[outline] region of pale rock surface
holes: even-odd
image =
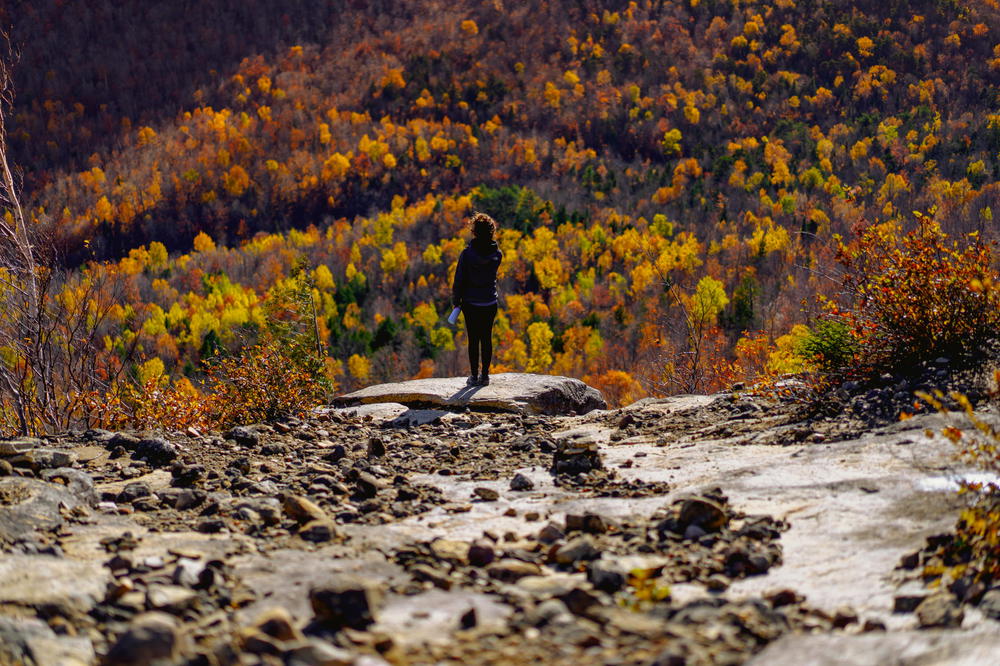
[[[774,642],[748,662],[748,666],[800,666],[807,663],[813,666],[983,666],[997,663],[1000,652],[1000,635],[994,630],[986,630],[973,633],[954,630],[925,631],[875,632],[860,635],[826,634],[788,635]]]
[[[385,595],[371,633],[390,635],[400,647],[449,640],[473,612],[476,631],[505,627],[512,609],[501,597],[456,583],[444,590],[414,576],[393,554],[425,541],[437,576],[448,581],[459,580],[452,570],[469,563],[482,571],[479,577],[537,605],[530,616],[572,619],[565,598],[587,601],[630,571],[664,566],[662,556],[598,552],[604,530],[614,533],[616,522],[653,514],[677,501],[719,486],[730,500],[726,510],[765,514],[788,521],[781,538],[782,562],[762,575],[732,581],[723,596],[736,603],[788,588],[831,617],[842,607],[852,607],[861,622],[876,621],[889,631],[790,636],[774,642],[753,664],[988,664],[1000,650],[993,621],[967,611],[961,629],[915,631],[916,614],[891,612],[901,589],[895,566],[931,535],[951,530],[958,508],[949,482],[967,472],[954,460],[952,448],[926,436],[947,424],[938,415],[922,416],[883,428],[832,432],[820,440],[809,424],[784,422],[764,408],[744,412],[730,396],[686,396],[644,401],[615,412],[595,409],[581,416],[550,418],[427,410],[427,394],[398,388],[430,381],[447,401],[457,392],[484,398],[477,406],[528,412],[552,409],[553,401],[527,404],[549,389],[558,394],[575,379],[530,376],[505,388],[500,374],[490,387],[467,387],[462,380],[426,380],[370,388],[340,402],[390,401],[320,411],[331,415],[295,432],[261,430],[260,444],[276,446],[277,453],[255,453],[236,444],[215,444],[201,452],[227,457],[220,476],[255,489],[254,512],[273,507],[280,541],[261,539],[255,512],[241,514],[235,509],[249,500],[217,487],[205,502],[228,520],[220,534],[193,533],[203,508],[173,513],[167,532],[151,531],[132,514],[87,509],[72,489],[115,495],[138,481],[156,492],[175,489],[171,471],[138,466],[127,476],[116,470],[128,460],[94,465],[96,488],[78,484],[65,469],[38,472],[52,483],[13,477],[0,481],[0,527],[43,493],[51,493],[44,512],[28,525],[47,537],[62,513],[61,556],[4,552],[0,559],[0,617],[0,655],[3,664],[7,646],[42,663],[90,663],[115,643],[55,634],[45,624],[21,616],[29,610],[55,607],[68,618],[87,616],[108,591],[110,545],[131,534],[139,544],[121,556],[141,565],[154,559],[163,563],[144,574],[140,565],[130,571],[137,611],[160,607],[161,613],[130,621],[126,646],[168,656],[188,636],[180,621],[199,608],[188,590],[211,561],[225,562],[225,580],[253,593],[231,616],[232,626],[248,625],[265,613],[281,614],[293,634],[315,618],[308,592],[345,574],[364,577]],[[570,450],[595,453],[618,480],[670,485],[638,496],[595,496],[550,474],[552,457]],[[337,543],[319,544],[301,539],[299,523],[312,518],[312,511],[283,515],[278,507],[280,494],[311,496],[343,533]],[[542,532],[558,534],[548,541],[567,563],[562,573],[516,557],[523,541]],[[657,634],[659,619],[607,608],[607,621],[616,631]],[[319,643],[293,645],[303,658],[356,657],[354,664],[383,662]],[[714,594],[701,581],[671,585],[673,606]],[[429,510],[369,525],[367,516],[427,501]],[[686,517],[709,528],[714,506],[703,501],[689,505]],[[503,469],[491,477],[462,461],[478,448],[497,455],[474,460]],[[382,427],[402,415],[412,428]],[[65,510],[74,500],[82,505],[79,520]],[[587,515],[599,516],[602,527],[587,527]],[[352,500],[362,482],[374,490]],[[428,412],[429,427],[418,428],[421,412]],[[117,641],[126,624],[104,635]],[[414,499],[398,496],[430,485]],[[385,454],[371,456],[377,439]],[[292,451],[309,453],[305,465]],[[593,390],[577,382],[582,397]]]
[[[567,377],[516,373],[503,373],[491,376],[491,383],[487,386],[469,386],[464,378],[431,378],[371,386],[333,399],[335,405],[342,406],[376,403],[398,403],[410,406],[433,406],[449,408],[469,407],[475,409],[493,409],[511,412],[556,415],[574,412],[581,414],[597,409],[606,409],[606,404],[600,392],[579,380]]]
[[[81,636],[68,636],[58,635],[45,623],[35,618],[12,618],[0,617],[0,663],[7,664],[32,663],[59,666],[85,666],[94,662],[95,656],[93,646],[88,638]]]
[[[77,485],[67,486],[44,482],[34,479],[16,477],[0,478],[0,538],[10,539],[25,535],[40,527],[55,527],[63,523],[60,507],[72,508],[79,505],[88,505],[93,503],[94,499],[92,486]]]
[[[51,556],[32,556],[17,554],[4,554],[0,559],[0,607],[38,607],[47,606],[62,610],[67,614],[90,611],[96,602],[103,597],[105,586],[110,577],[107,569],[97,561],[82,561]]]

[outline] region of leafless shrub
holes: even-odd
[[[18,56],[7,34],[0,31],[0,434],[32,434],[98,424],[113,398],[113,391],[135,349],[107,349],[103,339],[110,326],[110,315],[121,301],[120,281],[113,281],[113,274],[83,270],[71,277],[60,271],[50,243],[24,209],[19,196],[19,177],[9,158],[5,121],[14,103],[13,68]]]

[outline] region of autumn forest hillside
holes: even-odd
[[[820,311],[816,295],[836,296],[834,247],[861,223],[905,230],[918,210],[948,231],[993,237],[1000,165],[1000,12],[995,1],[868,2],[716,0],[605,2],[591,0],[363,2],[174,2],[34,0],[0,9],[20,52],[16,99],[8,129],[12,158],[23,172],[24,201],[63,270],[61,302],[103,298],[95,285],[115,285],[99,330],[106,368],[121,363],[132,377],[199,389],[204,361],[240,349],[268,328],[276,294],[307,290],[326,374],[341,389],[386,379],[464,373],[463,331],[447,326],[450,276],[469,235],[462,222],[474,209],[489,212],[500,222],[502,309],[495,332],[498,370],[545,372],[581,377],[621,403],[652,393],[706,390],[764,368],[783,373],[803,368],[794,346]]]

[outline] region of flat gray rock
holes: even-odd
[[[448,411],[432,409],[409,409],[387,422],[395,427],[412,427],[435,423],[440,423],[443,418],[448,417],[455,417],[456,415]]]
[[[5,554],[0,560],[0,608],[34,608],[49,607],[57,610],[68,617],[88,613],[100,599],[104,598],[106,585],[110,578],[110,572],[99,559],[79,560],[64,557],[12,554]]]
[[[408,411],[408,407],[398,403],[385,402],[381,403],[364,404],[345,408],[331,409],[328,413],[335,414],[352,419],[368,420],[380,422],[389,421]]]
[[[0,538],[13,539],[27,535],[37,529],[48,529],[62,524],[63,520],[60,510],[60,505],[70,508],[80,505],[92,504],[96,498],[94,494],[93,485],[85,474],[69,469],[63,479],[69,482],[69,486],[26,478],[10,477],[0,479]]]
[[[574,412],[581,414],[597,409],[606,409],[606,404],[600,392],[579,380],[566,377],[516,373],[504,373],[492,376],[489,386],[467,386],[465,378],[431,378],[372,386],[335,398],[333,404],[339,406],[379,403],[398,403],[413,407],[433,407],[456,408],[468,406],[473,409],[492,409],[510,412],[556,415]]]
[[[24,663],[47,664],[62,666],[83,666],[94,662],[95,656],[92,644],[88,638],[58,635],[46,624],[35,618],[14,618],[0,617],[0,663]]]
[[[749,662],[749,666],[800,666],[804,664],[819,666],[977,666],[995,663],[1000,652],[1000,636],[993,632],[979,632],[975,633],[948,630],[944,631],[921,631],[877,632],[857,635],[831,634],[788,635],[771,644]]]

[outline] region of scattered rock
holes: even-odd
[[[509,487],[513,491],[528,491],[534,489],[534,482],[522,473],[518,473],[511,479]]]
[[[174,585],[152,585],[148,588],[146,596],[148,607],[154,610],[158,610],[174,614],[179,614],[194,604],[198,597],[196,593],[185,587]]]
[[[499,493],[494,489],[486,487],[476,487],[473,492],[475,496],[485,501],[495,501],[499,499]]]
[[[358,662],[353,654],[348,651],[312,637],[307,641],[295,644],[284,651],[285,663],[292,665],[311,666],[357,666]]]
[[[315,519],[305,524],[298,533],[303,540],[319,543],[327,542],[336,539],[340,537],[336,524],[328,519]]]
[[[979,604],[979,608],[981,612],[988,617],[995,620],[1000,620],[1000,587],[995,587],[985,592]]]
[[[247,427],[239,426],[231,429],[225,435],[227,439],[232,439],[240,446],[246,448],[255,448],[259,445],[260,439],[258,433]]]
[[[175,620],[167,614],[153,611],[139,615],[110,649],[105,659],[106,666],[145,666],[159,660],[175,660],[178,643],[178,637]]]
[[[551,469],[553,474],[562,475],[576,475],[585,474],[594,470],[603,469],[603,465],[599,452],[598,442],[589,436],[577,436],[557,441]]]
[[[514,582],[527,576],[536,576],[541,574],[541,568],[536,564],[523,561],[511,558],[505,558],[491,564],[486,567],[486,571],[490,577],[504,582]]]
[[[480,540],[473,543],[470,547],[467,555],[469,564],[475,567],[484,567],[490,564],[494,561],[496,556],[495,551],[491,544],[484,540]]]
[[[565,523],[566,525],[566,532],[581,531],[592,534],[602,534],[608,531],[608,527],[603,517],[594,513],[586,513],[582,515],[572,514],[567,514]]]
[[[711,499],[703,497],[694,497],[683,500],[678,516],[679,523],[686,528],[694,524],[707,532],[716,532],[728,523],[728,518],[725,509],[717,502]]]
[[[964,617],[964,613],[953,595],[945,593],[940,593],[927,597],[915,610],[920,628],[955,627],[960,626]]]
[[[253,624],[254,629],[280,641],[300,641],[304,638],[302,632],[297,629],[290,613],[282,607],[274,607],[264,612]]]
[[[177,447],[166,440],[161,438],[147,438],[137,442],[134,447],[132,457],[136,459],[142,459],[151,465],[155,467],[165,466],[177,458],[178,454]]]
[[[436,539],[430,543],[430,548],[434,555],[439,559],[454,563],[463,565],[469,563],[472,547],[467,542],[443,539]]]
[[[857,624],[859,620],[857,612],[852,607],[841,607],[835,611],[833,619],[833,627],[841,629],[852,624]]]
[[[378,436],[373,436],[368,439],[367,454],[369,458],[376,458],[384,456],[386,453],[386,448],[384,440]]]
[[[317,620],[327,627],[335,630],[347,627],[360,630],[365,629],[375,621],[376,608],[379,602],[379,593],[372,584],[356,576],[340,575],[333,580],[312,588],[309,594],[310,603]]]
[[[666,442],[705,427],[704,437],[754,437],[737,429],[773,412],[760,398],[697,400],[687,396],[675,403],[695,413],[684,415],[662,406],[593,414],[579,421],[500,413],[449,412],[419,425],[394,424],[381,417],[323,413],[224,433],[167,433],[178,454],[166,471],[140,461],[140,439],[130,434],[49,437],[0,460],[4,462],[34,449],[79,450],[80,441],[99,442],[99,458],[78,458],[75,469],[11,468],[12,473],[42,478],[0,477],[0,560],[37,553],[54,562],[71,562],[87,544],[87,532],[139,525],[144,541],[122,539],[94,564],[105,576],[82,612],[55,612],[50,605],[20,604],[17,613],[44,613],[52,627],[93,638],[99,655],[132,627],[133,618],[152,608],[176,619],[174,655],[160,662],[215,663],[356,664],[379,653],[395,663],[478,663],[513,655],[528,661],[653,663],[664,644],[670,648],[669,663],[742,663],[783,632],[880,631],[885,627],[846,608],[829,615],[811,610],[794,590],[738,602],[723,593],[739,579],[764,572],[781,560],[781,522],[765,516],[746,516],[713,489],[657,510],[623,513],[602,498],[637,498],[641,507],[664,502],[669,485],[640,480],[643,457],[664,472],[646,442]],[[43,526],[32,513],[30,530],[12,537],[4,522],[26,502],[33,502],[35,489],[52,490],[51,521]],[[362,583],[325,585],[332,571],[358,570],[392,591],[379,625],[373,626],[379,595]],[[238,626],[259,609],[276,604],[297,612],[304,584],[315,583],[309,598],[316,616],[303,632],[281,607],[248,626]],[[380,632],[401,622],[412,632],[440,632],[449,639],[436,647],[393,646]],[[601,463],[600,450],[609,432],[638,446],[612,455],[634,462],[629,473]],[[963,603],[979,602],[984,614],[990,615],[992,592],[957,582],[947,588]],[[534,490],[531,478],[550,464],[557,477],[529,498],[503,492]],[[515,507],[470,503],[454,489],[472,487],[475,499],[509,499]],[[824,425],[792,423],[780,433],[783,443],[797,441],[793,426],[813,434]],[[102,490],[103,510],[87,513],[83,495],[95,499],[93,479]],[[112,440],[135,459],[109,460],[105,449]],[[427,540],[438,529],[467,539]],[[494,530],[475,540],[480,516]],[[911,558],[914,571],[927,563],[922,555]],[[790,448],[814,453],[826,446]],[[194,638],[190,645],[177,645],[182,635]],[[400,545],[415,533],[420,543]],[[277,586],[259,585],[266,578],[277,579]],[[426,518],[398,524],[421,513]],[[839,442],[835,429],[826,441]]]
[[[290,494],[283,499],[283,508],[286,514],[294,520],[301,524],[305,524],[314,521],[328,521],[329,519],[326,513],[315,503],[307,498]]]
[[[600,556],[600,552],[594,546],[590,539],[586,537],[577,537],[569,541],[557,549],[554,554],[554,559],[558,564],[569,565],[582,561],[591,560],[595,559]]]
[[[142,498],[149,497],[152,495],[152,491],[147,483],[143,482],[133,482],[125,485],[124,489],[114,499],[120,503],[130,503]]]

